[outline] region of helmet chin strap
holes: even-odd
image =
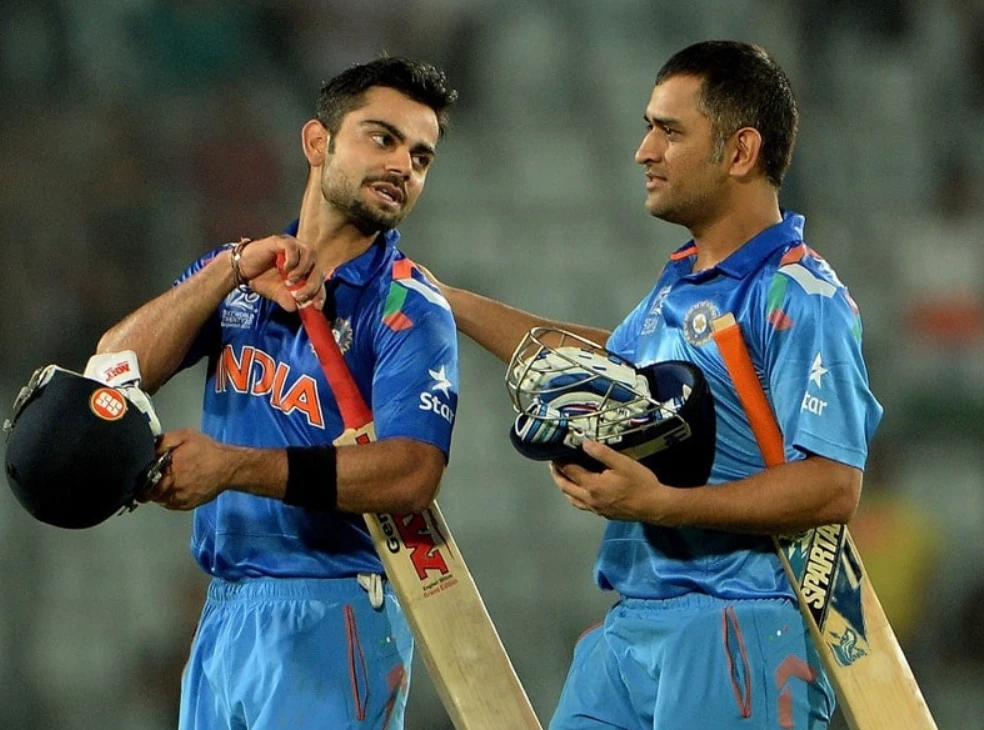
[[[170,465],[172,456],[172,449],[169,448],[151,464],[147,471],[146,477],[144,483],[135,493],[128,503],[123,506],[119,513],[130,512],[134,511],[139,505],[141,497],[149,492],[160,482]]]

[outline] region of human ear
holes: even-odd
[[[302,128],[301,132],[303,152],[310,165],[315,168],[323,165],[325,161],[329,134],[327,129],[316,119],[310,119]]]
[[[760,132],[752,127],[743,127],[737,131],[733,137],[730,174],[737,177],[743,177],[752,173],[758,164],[762,146],[762,137]]]

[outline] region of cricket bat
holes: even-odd
[[[796,537],[773,537],[780,560],[799,601],[800,609],[851,730],[937,730],[937,727],[867,575],[846,525],[820,526]],[[783,438],[734,316],[728,313],[712,322],[713,335],[768,467],[785,462]]]
[[[456,730],[542,730],[527,695],[502,644],[475,583],[436,502],[422,512],[413,514],[367,514],[363,515],[388,579],[400,602],[434,686]],[[372,412],[360,394],[324,314],[310,305],[297,310],[340,409],[344,430],[335,445],[368,443],[376,440]]]

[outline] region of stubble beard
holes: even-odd
[[[714,206],[714,196],[708,189],[684,191],[684,193],[673,198],[655,201],[651,204],[647,201],[646,208],[650,215],[666,222],[682,226],[690,230],[697,226],[711,213]]]
[[[647,203],[647,210],[651,216],[669,223],[689,227],[700,205],[700,201],[689,195],[687,199],[674,201],[670,200],[658,201],[652,204]]]
[[[655,201],[651,204],[647,198],[646,205],[647,211],[654,217],[670,223],[680,225],[692,231],[710,216],[713,217],[718,203],[715,186],[720,182],[711,175],[702,175],[689,190],[667,190],[663,193],[672,193],[664,199]],[[719,165],[723,158],[723,142],[718,142],[705,160],[706,164]]]
[[[366,235],[389,231],[397,226],[405,215],[405,211],[394,213],[387,213],[368,204],[361,197],[362,186],[357,186],[344,175],[337,173],[329,178],[329,169],[327,165],[321,183],[322,194],[325,202],[341,211],[358,230]]]

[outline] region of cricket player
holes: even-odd
[[[457,402],[458,359],[455,327],[448,303],[399,250],[397,226],[420,197],[456,94],[436,67],[400,58],[383,58],[345,70],[321,89],[316,116],[302,127],[300,142],[310,168],[297,219],[283,234],[221,246],[192,264],[173,288],[126,317],[103,336],[98,351],[108,357],[125,349],[136,352],[144,388],[152,393],[179,370],[207,357],[202,429],[164,433],[157,452],[171,454],[170,467],[148,498],[172,510],[195,510],[191,550],[203,570],[213,577],[183,679],[179,727],[183,730],[402,729],[412,655],[412,639],[400,608],[385,580],[361,514],[418,512],[432,502],[447,461]],[[374,413],[378,442],[357,446],[332,446],[343,429],[338,407],[296,311],[301,305],[323,309],[360,391]],[[286,282],[276,267],[276,255],[283,254]]]
[[[580,638],[551,728],[557,730],[826,729],[834,709],[835,699],[769,536],[850,520],[858,503],[868,445],[883,412],[870,390],[861,349],[861,324],[857,307],[829,265],[804,243],[804,217],[779,207],[778,193],[791,156],[797,130],[798,110],[786,74],[763,49],[742,42],[702,42],[678,52],[660,69],[644,113],[646,131],[635,157],[644,172],[646,208],[650,215],[687,228],[693,238],[669,256],[652,290],[612,332],[549,321],[463,290],[442,286],[461,330],[505,361],[533,326],[562,327],[601,344],[640,367],[668,359],[696,363],[711,385],[717,422],[716,452],[708,485],[681,490],[662,484],[648,468],[602,444],[587,440],[583,450],[607,468],[595,473],[574,464],[551,464],[552,478],[571,504],[609,520],[595,566],[596,583],[619,596],[603,623]],[[787,463],[767,469],[711,333],[714,318],[731,312],[743,327],[756,369],[782,429]]]

